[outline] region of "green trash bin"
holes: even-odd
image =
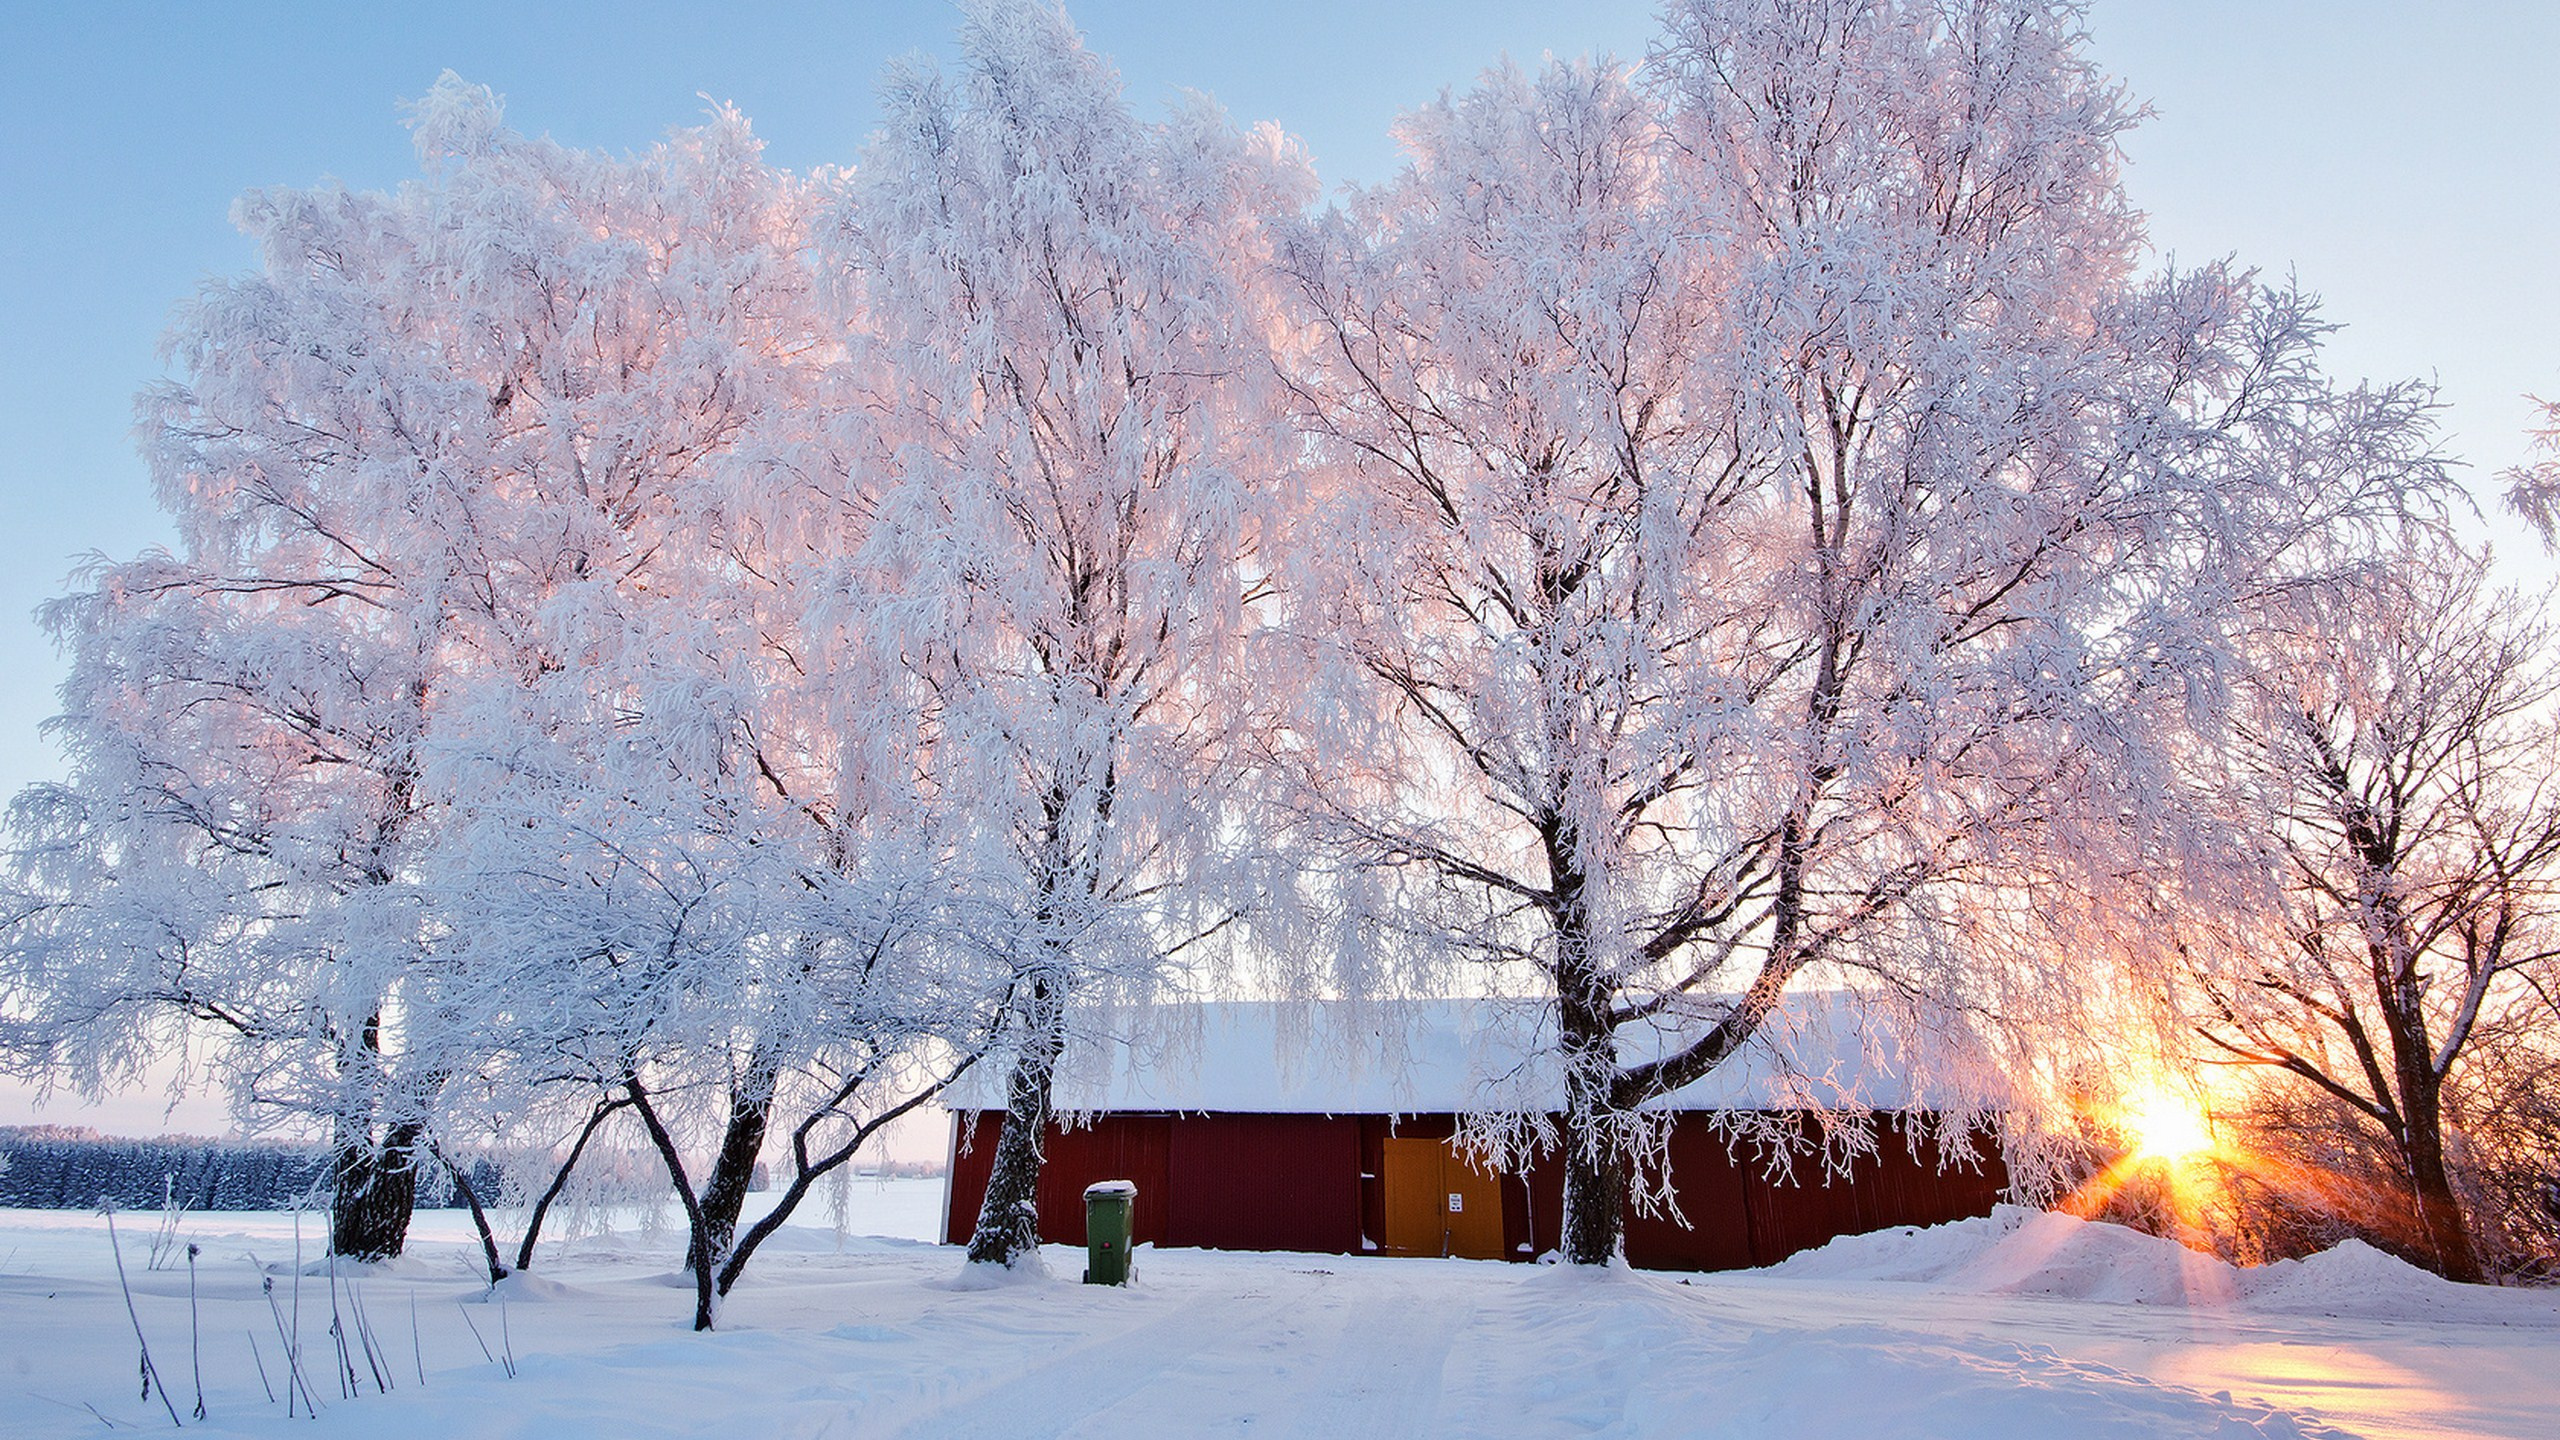
[[[1087,1284],[1126,1285],[1131,1275],[1131,1253],[1136,1185],[1124,1179],[1094,1183],[1084,1191],[1089,1260],[1083,1279]]]

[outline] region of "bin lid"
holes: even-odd
[[[1108,1180],[1089,1185],[1083,1193],[1089,1199],[1100,1197],[1135,1197],[1138,1188],[1134,1182],[1126,1180]]]

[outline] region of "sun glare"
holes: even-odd
[[[2147,1089],[2128,1097],[2121,1120],[2135,1147],[2135,1155],[2140,1158],[2178,1160],[2209,1150],[2214,1143],[2205,1114],[2193,1100],[2159,1089]]]

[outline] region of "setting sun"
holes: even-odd
[[[2206,1115],[2193,1100],[2157,1088],[2144,1090],[2128,1098],[2120,1121],[2132,1140],[2136,1157],[2176,1160],[2208,1150],[2214,1145]]]

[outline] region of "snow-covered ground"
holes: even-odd
[[[635,1228],[576,1241],[492,1300],[472,1278],[467,1223],[451,1212],[422,1215],[410,1258],[355,1283],[394,1389],[339,1399],[325,1274],[301,1279],[302,1336],[322,1422],[292,1421],[266,1400],[249,1336],[279,1388],[284,1362],[260,1282],[271,1271],[290,1325],[292,1232],[286,1216],[188,1216],[181,1237],[197,1242],[201,1364],[211,1432],[325,1437],[852,1436],[1849,1436],[2534,1436],[2560,1435],[2560,1295],[2452,1287],[2362,1248],[2243,1273],[2128,1231],[2012,1211],[1954,1226],[1853,1238],[1764,1272],[1712,1276],[1574,1272],[1478,1262],[1142,1250],[1130,1290],[1079,1286],[1080,1253],[1050,1250],[1052,1278],[968,1289],[956,1251],[932,1245],[940,1181],[855,1187],[848,1240],[820,1226],[782,1231],[729,1302],[720,1334],[688,1333],[689,1293],[671,1273],[681,1235]],[[170,1423],[159,1401],[138,1398],[133,1335],[98,1216],[0,1210],[0,1434],[32,1440]],[[142,1325],[183,1416],[194,1403],[185,1269],[143,1270],[154,1216],[118,1219]],[[482,1358],[478,1335],[518,1372]]]

